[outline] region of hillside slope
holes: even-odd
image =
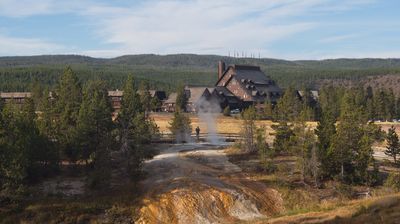
[[[37,80],[46,85],[52,87],[66,66],[70,65],[83,81],[91,79],[101,79],[106,80],[110,88],[121,88],[123,82],[128,74],[133,74],[138,80],[149,80],[153,87],[168,89],[174,88],[179,83],[201,85],[213,85],[216,80],[216,68],[218,60],[223,60],[228,64],[245,64],[258,65],[282,86],[293,85],[298,88],[305,86],[313,87],[322,80],[329,79],[359,80],[369,76],[375,76],[389,74],[400,74],[400,59],[335,59],[316,61],[308,60],[296,61],[262,58],[237,58],[213,55],[180,54],[163,56],[149,54],[145,55],[129,55],[108,59],[95,58],[76,55],[55,55],[8,57],[0,57],[0,91],[8,91],[27,90],[32,80]]]

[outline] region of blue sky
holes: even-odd
[[[361,58],[369,57],[380,58],[400,58],[400,1],[394,0],[254,0],[134,0],[130,1],[118,0],[111,1],[77,0],[62,1],[58,0],[0,0],[0,56],[55,54],[78,54],[96,57],[114,57],[126,54],[141,54],[145,53],[162,54],[188,53],[205,54],[231,55],[235,52],[242,54],[273,58],[292,59]]]

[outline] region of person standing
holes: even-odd
[[[200,129],[198,125],[196,129],[195,128],[197,141],[199,141],[199,139]]]

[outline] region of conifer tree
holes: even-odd
[[[105,147],[108,150],[112,144],[111,133],[113,126],[111,118],[112,109],[108,97],[108,93],[104,82],[100,81],[89,81],[84,90],[83,98],[78,117],[78,125],[80,153],[80,159],[81,159],[87,162],[91,158],[96,158],[97,154],[101,147]]]
[[[297,155],[297,164],[300,170],[301,178],[302,182],[304,182],[305,178],[308,174],[317,174],[310,171],[313,169],[320,169],[314,157],[313,163],[310,162],[312,157],[315,156],[315,151],[313,151],[315,148],[315,139],[313,131],[306,125],[306,119],[308,115],[303,111],[300,116],[295,122],[293,130],[293,135],[289,138],[290,144],[290,151],[295,155]],[[314,165],[314,167],[310,167],[310,165]],[[318,179],[315,176],[314,179]]]
[[[243,121],[242,132],[244,143],[243,141],[244,148],[246,152],[254,152],[256,149],[255,139],[256,135],[256,129],[255,120],[257,115],[256,112],[255,108],[252,106],[243,111],[242,116]]]
[[[270,120],[274,119],[275,116],[274,111],[274,107],[267,99],[264,103],[264,111],[263,115],[264,119],[266,119]]]
[[[169,124],[169,129],[175,138],[178,143],[187,142],[189,142],[191,137],[192,128],[190,118],[178,109],[178,110],[174,112],[174,116],[172,120]]]
[[[176,106],[176,110],[179,110],[183,112],[187,112],[186,111],[187,98],[184,85],[179,85],[177,89]]]
[[[152,98],[150,93],[150,89],[149,85],[147,81],[142,81],[140,85],[139,91],[140,95],[140,99],[145,111],[145,116],[148,117],[148,115],[152,109]]]
[[[228,106],[226,106],[223,111],[223,115],[226,116],[230,116],[230,107]]]
[[[287,123],[287,122],[282,121],[277,125],[272,125],[273,130],[274,128],[275,133],[275,137],[273,143],[273,149],[275,154],[285,153],[289,152],[290,146],[290,139],[293,135],[294,134],[292,128]]]
[[[328,151],[331,146],[334,137],[336,132],[336,128],[335,125],[336,121],[331,108],[326,107],[325,111],[323,111],[319,122],[315,131],[318,138],[318,153],[317,153],[319,160],[321,163],[321,167],[322,175],[326,177],[330,176],[332,172],[332,167],[331,160],[329,157]]]
[[[362,108],[357,106],[354,101],[354,93],[348,91],[344,96],[342,102],[341,113],[336,133],[333,137],[333,140],[329,149],[329,157],[333,165],[331,173],[339,175],[342,181],[351,182],[367,182],[368,178],[368,174],[367,167],[373,163],[372,150],[372,143],[379,138],[379,130],[374,124],[368,124]]]
[[[78,133],[77,132],[77,123],[80,107],[82,100],[82,91],[80,83],[77,77],[70,67],[67,67],[60,79],[56,89],[54,97],[55,99],[54,111],[54,115],[56,120],[55,127],[57,142],[59,146],[64,154],[70,161],[75,162],[78,158],[79,154],[79,150],[77,144]]]
[[[300,114],[301,110],[301,103],[298,95],[296,90],[294,88],[290,87],[285,90],[285,91],[283,95],[279,100],[277,104],[277,119],[280,120],[287,120],[291,121],[295,119]]]
[[[29,181],[35,180],[36,179],[43,175],[44,168],[47,168],[53,162],[49,156],[49,144],[43,136],[41,136],[35,122],[36,116],[34,103],[32,99],[29,98],[24,101],[24,105],[20,108],[12,103],[7,104],[3,109],[0,117],[0,179],[1,189],[16,192]]]
[[[386,138],[387,144],[385,154],[393,158],[395,164],[396,162],[397,164],[397,157],[400,153],[400,145],[399,138],[396,132],[396,128],[393,126],[390,127],[392,128],[389,128]]]
[[[266,141],[266,136],[265,127],[261,127],[256,129],[256,146],[258,154],[259,154],[260,162],[262,166],[265,171],[272,171],[274,170],[274,166],[272,162],[273,159],[275,155],[269,146],[269,145]]]
[[[150,141],[155,127],[152,122],[145,117],[145,109],[140,99],[140,96],[137,92],[133,77],[129,76],[126,82],[123,90],[124,92],[121,105],[121,111],[117,119],[119,133],[120,149],[126,155],[127,161],[127,170],[133,180],[140,174],[142,164],[144,157],[143,144]]]

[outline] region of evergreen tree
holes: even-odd
[[[393,158],[395,164],[396,162],[397,164],[397,157],[400,153],[400,145],[399,138],[396,132],[396,128],[393,126],[390,128],[389,128],[386,138],[387,144],[385,154]]]
[[[275,133],[275,137],[273,143],[273,149],[275,154],[285,153],[289,152],[290,146],[290,139],[293,135],[294,134],[292,128],[285,122],[281,121],[278,125],[272,125],[273,130],[274,128]]]
[[[335,137],[336,129],[335,125],[336,121],[332,111],[330,108],[326,107],[326,111],[322,111],[322,115],[315,131],[318,138],[318,157],[321,163],[321,167],[322,175],[326,177],[330,176],[332,172],[332,167],[331,160],[329,157],[328,151],[331,146],[334,135]]]
[[[392,89],[388,89],[387,92],[385,102],[385,119],[389,121],[392,121],[396,116],[396,101],[395,96]]]
[[[384,90],[380,90],[376,95],[375,99],[374,97],[374,102],[375,114],[374,114],[376,119],[384,120],[387,118],[386,111],[386,101],[387,97],[385,92]]]
[[[80,83],[77,77],[70,67],[67,67],[62,76],[61,76],[54,95],[55,101],[54,109],[55,127],[57,142],[62,151],[67,157],[70,161],[74,162],[78,159],[79,153],[77,142],[78,135],[77,130],[77,124],[81,101],[82,103],[82,91]]]
[[[354,101],[354,93],[348,91],[345,95],[342,101],[341,114],[340,116],[336,134],[333,136],[330,148],[329,147],[328,155],[333,165],[331,171],[334,176],[336,174],[340,176],[342,181],[351,182],[367,182],[368,178],[368,174],[367,169],[369,164],[373,163],[372,152],[372,143],[377,140],[379,130],[372,124],[367,124],[367,120],[361,107],[358,107]]]
[[[162,105],[162,102],[157,98],[159,97],[154,96],[153,98],[152,96],[151,103],[151,110],[155,111],[159,111]]]
[[[400,119],[400,97],[398,97],[396,101],[396,119]],[[0,103],[1,105],[1,101]]]
[[[263,118],[265,119],[272,120],[275,116],[274,111],[274,107],[272,103],[270,103],[267,99],[264,103],[264,109]]]
[[[111,118],[112,110],[111,105],[108,99],[108,92],[104,82],[100,81],[89,81],[84,90],[83,98],[78,117],[78,125],[80,153],[80,159],[81,159],[87,162],[91,158],[96,159],[97,152],[103,147],[109,149],[112,144],[112,139],[110,134],[113,128],[113,124]]]
[[[313,131],[306,125],[306,121],[307,115],[304,113],[302,113],[299,119],[297,119],[294,125],[293,131],[293,135],[289,137],[290,145],[290,151],[295,155],[297,155],[297,164],[300,170],[301,178],[302,182],[304,182],[305,178],[308,174],[316,175],[318,173],[311,172],[311,168],[310,165],[314,165],[313,169],[318,169],[319,167],[317,163],[315,163],[316,159],[314,157],[313,163],[310,162],[312,157],[317,155],[314,155],[315,151],[313,151],[315,148],[315,139]],[[318,177],[314,177],[315,181]]]
[[[319,96],[319,104],[321,111],[324,111],[331,110],[332,114],[335,118],[339,117],[340,113],[340,108],[341,100],[343,96],[344,92],[345,91],[341,88],[330,86],[325,86],[320,89]]]
[[[12,103],[7,104],[3,109],[0,118],[0,182],[2,191],[18,192],[26,183],[37,179],[44,175],[44,171],[53,162],[49,156],[49,142],[42,136],[40,134],[35,122],[36,117],[34,104],[32,99],[26,99],[21,109]]]
[[[174,116],[172,120],[169,124],[169,129],[175,138],[178,143],[183,142],[189,142],[191,139],[190,135],[192,131],[192,128],[190,118],[178,109],[178,110],[174,112]]]
[[[179,85],[179,87],[177,89],[176,106],[176,110],[180,110],[181,111],[186,112],[187,97],[186,94],[185,87],[183,85]]]
[[[121,111],[117,119],[119,133],[120,149],[126,155],[127,161],[127,169],[132,179],[133,178],[134,180],[141,171],[141,167],[145,154],[143,150],[143,146],[146,142],[148,144],[157,128],[152,121],[145,117],[145,109],[136,90],[134,80],[132,76],[129,76],[125,84],[124,93],[121,104]]]
[[[230,116],[231,115],[230,112],[230,107],[228,106],[224,108],[223,113],[224,116]]]
[[[246,152],[254,152],[256,149],[255,144],[255,140],[254,142],[256,131],[255,120],[257,115],[254,107],[250,107],[243,111],[242,116],[243,121],[242,132],[244,144],[243,145]]]
[[[291,121],[298,117],[301,111],[302,106],[300,101],[299,96],[294,88],[290,87],[285,90],[285,91],[282,97],[278,100],[277,107],[277,119],[280,120],[287,120]]]
[[[256,129],[256,145],[257,151],[259,155],[260,161],[262,168],[266,171],[273,171],[275,167],[274,166],[272,162],[273,157],[274,159],[274,154],[272,150],[270,149],[269,145],[266,141],[266,136],[265,127],[261,127]]]
[[[148,82],[146,81],[142,81],[144,82],[141,82],[139,91],[140,95],[141,104],[142,104],[145,111],[146,117],[147,117],[149,113],[152,109],[152,97],[150,92],[150,88]]]

